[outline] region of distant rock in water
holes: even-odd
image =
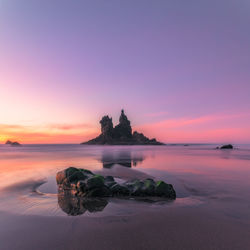
[[[233,145],[229,144],[227,144],[220,147],[215,148],[217,149],[233,149],[234,148]]]
[[[20,143],[15,141],[16,142],[13,142],[9,140],[7,140],[5,144],[13,146],[21,146],[21,144]]]
[[[80,144],[101,145],[154,145],[163,145],[163,143],[159,142],[155,139],[150,139],[145,136],[141,133],[136,132],[135,130],[132,134],[132,129],[130,123],[130,122],[127,117],[124,113],[124,110],[122,110],[121,113],[119,120],[119,124],[117,126],[113,127],[112,117],[111,119],[109,116],[105,116],[100,120],[101,128],[101,133],[98,137]]]
[[[172,200],[176,198],[176,193],[172,185],[168,184],[163,181],[159,181],[155,182],[153,179],[149,179],[141,180],[136,179],[120,184],[111,176],[107,176],[97,175],[86,169],[81,169],[70,167],[66,169],[57,173],[56,178],[57,183],[60,194],[69,194],[78,197],[87,198],[91,198],[95,197],[99,198],[106,197],[160,197]],[[63,201],[61,207],[65,207],[64,212],[68,209],[68,205],[64,205],[69,202],[65,200],[65,196]],[[100,204],[101,210],[107,204]],[[75,213],[71,211],[66,213]]]

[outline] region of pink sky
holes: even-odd
[[[113,117],[114,123],[118,120],[121,108],[124,108],[135,129],[164,142],[213,142],[250,143],[250,70],[250,33],[246,32],[249,28],[250,18],[249,14],[250,6],[248,2],[243,0],[235,1],[226,0],[196,1],[189,2],[162,1],[151,3],[140,0],[136,1],[76,1],[70,4],[66,1],[22,1],[13,0],[0,3],[0,133],[0,141],[4,142],[7,138],[25,143],[79,143],[99,134],[99,121],[102,116],[107,114]]]

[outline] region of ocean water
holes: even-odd
[[[0,145],[0,249],[89,249],[250,249],[250,145],[237,145],[235,150],[215,150],[216,145],[208,144],[189,144],[185,146],[179,144],[162,146],[98,146],[76,145],[24,145],[20,147],[14,147],[7,145]],[[148,202],[113,198],[92,204],[87,208],[76,202],[61,199],[57,192],[55,177],[57,172],[70,166],[85,168],[104,175],[112,175],[121,180],[136,178],[144,179],[150,177],[156,180],[163,180],[173,185],[178,198],[174,201]],[[15,240],[10,240],[15,232]],[[113,238],[120,237],[120,241]]]

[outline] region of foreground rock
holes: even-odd
[[[217,147],[217,149],[233,149],[234,148],[233,145],[229,144],[227,144],[220,147]]]
[[[104,116],[101,120],[100,122],[101,126],[101,134],[97,137],[93,139],[81,144],[100,145],[105,145],[103,144],[110,145],[162,145],[164,144],[159,142],[155,139],[150,139],[145,136],[141,133],[136,132],[135,130],[132,134],[132,128],[128,119],[123,110],[122,109],[118,125],[114,127],[113,126],[112,118],[108,117],[110,116]]]
[[[5,144],[13,146],[21,146],[21,144],[20,143],[15,141],[16,142],[13,142],[9,140],[7,140]]]
[[[176,199],[176,194],[173,186],[162,181],[158,181],[156,182],[152,179],[139,180],[137,179],[120,184],[116,182],[112,176],[108,176],[104,177],[101,175],[94,175],[91,171],[84,169],[79,169],[71,167],[57,173],[56,179],[60,192],[69,192],[74,195],[78,197],[90,198],[91,197],[162,197],[170,199]]]

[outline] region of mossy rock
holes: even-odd
[[[160,197],[164,197],[172,199],[176,199],[176,194],[173,186],[162,181],[155,182],[154,180],[149,178],[143,181],[141,180],[135,179],[131,181],[128,181],[121,185],[115,181],[115,179],[111,176],[104,177],[98,174],[93,174],[91,171],[83,169],[79,169],[72,167],[68,168],[68,169],[58,172],[56,178],[57,183],[60,189],[67,190],[71,190],[73,195],[84,197],[96,197],[119,196],[150,197],[156,196]]]
[[[84,193],[84,196],[87,197],[106,197],[111,196],[112,193],[111,193],[110,189],[103,185],[103,186],[95,188],[92,189],[87,192]]]
[[[103,180],[104,183],[105,179],[102,175],[97,174],[95,175],[94,176],[99,178]]]
[[[168,184],[163,181],[159,181],[156,183],[155,192],[157,196],[162,196],[170,198],[176,198],[176,194],[174,190],[172,185],[170,184]]]
[[[143,193],[146,195],[150,196],[154,196],[155,192],[155,182],[151,179],[146,179],[144,182],[144,184],[142,188]]]
[[[97,188],[103,187],[104,185],[104,178],[102,176],[98,176],[96,175],[88,179],[87,180],[87,189],[90,190]]]
[[[87,185],[85,181],[81,180],[79,181],[78,181],[76,186],[78,190],[78,191],[83,192],[85,192],[87,188]]]
[[[110,190],[113,195],[122,196],[128,196],[130,193],[129,189],[125,186],[118,184],[114,184],[116,185],[111,186]]]
[[[80,171],[76,171],[78,172],[75,172],[71,175],[68,177],[69,182],[73,182],[77,183],[78,181],[87,179],[88,177],[87,175]]]
[[[68,177],[74,174],[74,173],[79,172],[79,169],[74,167],[71,167],[67,168],[65,171],[64,169],[66,176],[67,177]]]
[[[144,184],[143,181],[136,180],[133,185],[132,189],[132,191],[130,186],[131,194],[133,196],[142,196],[144,195],[143,188]]]
[[[84,169],[79,169],[79,171],[84,172],[86,174],[90,175],[94,175],[90,170]]]
[[[84,178],[83,173],[80,172],[79,169],[72,167],[70,167],[66,169],[57,173],[56,178],[57,184],[61,184],[66,183],[70,184],[71,182],[76,181],[79,177],[79,181],[80,180]],[[71,177],[72,176],[74,177]]]

